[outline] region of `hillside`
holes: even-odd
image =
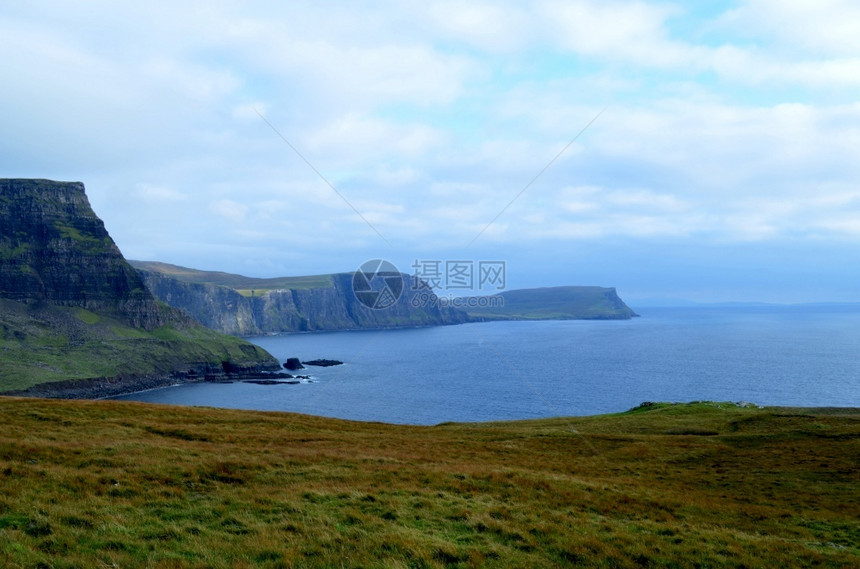
[[[5,567],[263,567],[619,567],[856,567],[860,562],[860,491],[856,471],[860,450],[859,410],[741,408],[725,404],[653,405],[617,415],[487,424],[445,424],[433,428],[368,424],[297,415],[158,406],[131,403],[0,399],[4,426],[0,436],[0,564]]]
[[[134,268],[129,265],[90,206],[82,183],[21,179],[1,179],[0,184],[0,392],[20,390],[51,383],[51,387],[33,391],[42,394],[62,391],[67,395],[104,394],[231,370],[255,371],[279,368],[278,362],[259,347],[205,329],[185,315],[155,300]],[[90,380],[94,390],[80,380]]]
[[[556,287],[512,290],[493,295],[502,301],[496,306],[492,305],[493,296],[485,300],[486,307],[471,307],[467,309],[470,316],[483,319],[534,319],[538,320],[553,319],[628,319],[637,315],[620,299],[615,289],[593,286],[562,286]]]
[[[187,313],[210,328],[235,335],[251,335],[272,332],[321,331],[410,327],[454,324],[470,321],[465,313],[451,308],[428,305],[415,307],[411,301],[417,289],[412,275],[402,274],[403,294],[396,303],[386,309],[372,310],[360,303],[352,289],[353,273],[260,279],[226,273],[202,271],[161,263],[132,261],[149,288],[157,298]]]

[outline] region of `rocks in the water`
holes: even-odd
[[[292,385],[301,383],[301,381],[297,379],[279,380],[249,379],[251,380],[243,380],[242,383],[247,383],[261,385],[284,385],[288,384]]]
[[[282,380],[293,379],[293,375],[285,372],[264,372],[247,371],[245,372],[230,373],[223,376],[206,376],[205,380],[210,382],[223,380],[228,382],[237,381],[270,381],[281,382]]]
[[[288,358],[286,362],[283,364],[284,368],[292,371],[296,370],[305,369],[305,365],[324,367],[334,366],[343,364],[343,362],[341,361],[329,359],[316,359],[302,362],[299,358]]]
[[[341,365],[344,363],[342,361],[326,359],[317,359],[315,360],[305,361],[304,364],[315,366],[323,367],[327,367]]]

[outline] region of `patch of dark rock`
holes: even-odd
[[[230,374],[227,377],[215,378],[215,381],[246,381],[250,380],[273,381],[278,381],[288,379],[292,379],[294,376],[288,373],[282,372],[261,372],[245,371],[247,372]]]
[[[341,365],[344,363],[342,361],[327,359],[314,359],[316,360],[305,361],[304,364],[314,366],[323,367],[327,367]]]
[[[301,362],[298,358],[292,357],[294,358],[288,358],[286,362],[283,364],[284,368],[292,371],[301,369],[305,369]]]

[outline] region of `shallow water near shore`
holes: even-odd
[[[625,321],[567,321],[499,322],[415,329],[283,335],[251,338],[281,360],[327,358],[342,360],[346,365],[325,368],[311,367],[296,373],[312,375],[313,382],[294,385],[261,385],[246,383],[199,383],[171,387],[123,396],[119,399],[173,404],[297,412],[348,419],[413,424],[434,424],[447,421],[488,421],[621,412],[644,401],[745,401],[763,405],[860,407],[860,305],[826,305],[822,306],[790,306],[659,308],[637,310],[643,317]]]

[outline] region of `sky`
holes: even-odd
[[[369,259],[387,259],[407,273],[416,261],[504,261],[507,288],[567,285],[614,286],[630,305],[668,298],[698,301],[827,302],[860,301],[860,4],[854,0],[703,0],[699,2],[592,0],[517,2],[304,2],[36,2],[0,3],[0,176],[83,181],[93,207],[126,257],[262,277],[352,271]]]

